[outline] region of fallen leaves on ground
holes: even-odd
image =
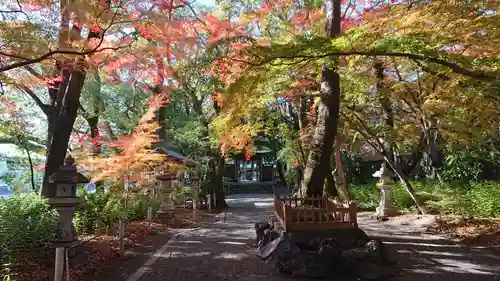
[[[168,225],[172,228],[187,228],[200,226],[200,223],[210,221],[215,219],[217,213],[209,212],[206,210],[197,210],[193,211],[193,209],[183,208],[179,208],[174,210],[175,223],[172,225]]]
[[[500,246],[500,220],[486,219],[466,219],[462,218],[442,217],[444,218],[436,219],[435,223],[430,226],[428,230],[436,233],[445,234],[453,238],[458,239],[461,244],[473,246]]]
[[[81,281],[88,280],[88,276],[97,276],[101,273],[109,266],[121,262],[119,254],[119,249],[118,226],[112,228],[105,234],[94,236],[81,235],[79,239],[84,242],[80,245],[76,247],[76,255],[72,259],[73,264],[70,267],[70,281]],[[53,261],[48,261],[41,263],[39,259],[26,260],[16,271],[21,273],[15,276],[15,280],[20,281],[52,281],[54,277],[53,265]],[[216,214],[201,210],[194,211],[191,209],[178,209],[174,210],[177,225],[167,225],[156,222],[152,222],[152,228],[158,231],[163,231],[169,228],[178,228],[195,227],[208,220],[215,217]],[[125,248],[128,249],[135,247],[138,243],[148,238],[148,223],[144,221],[133,221],[127,223],[125,229]]]
[[[117,234],[110,230],[110,233],[96,236],[87,236],[83,235],[79,237],[83,243],[75,247],[75,256],[71,258],[70,273],[70,280],[75,281],[86,280],[86,276],[94,276],[103,271],[106,267],[119,259],[119,240]],[[46,265],[41,265],[40,261],[36,259],[32,261],[26,261],[23,267],[18,269],[19,275],[16,276],[15,280],[22,281],[34,281],[32,280],[46,281],[53,280],[54,276],[53,266],[53,262],[48,261]],[[141,222],[132,222],[126,226],[124,243],[126,248],[134,247],[136,243],[147,236],[147,227]]]

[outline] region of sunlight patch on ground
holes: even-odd
[[[434,270],[428,269],[414,269],[409,271],[420,274],[436,274],[438,273]]]
[[[202,242],[200,241],[196,241],[187,240],[183,241],[179,241],[176,243],[189,244],[202,244]]]
[[[246,245],[246,243],[233,241],[221,241],[223,242],[218,242],[219,244],[234,245]]]
[[[226,259],[237,260],[241,260],[248,257],[248,254],[242,253],[237,253],[239,254],[233,253],[222,253],[212,257],[215,259]]]
[[[260,208],[264,207],[266,208],[274,206],[274,202],[264,202],[260,203],[254,203],[254,206],[257,207],[262,207]]]
[[[419,243],[413,242],[396,242],[384,241],[384,244],[401,245],[422,246],[420,247],[434,247],[439,248],[445,246],[441,244]],[[456,245],[445,245],[446,247],[455,248],[460,248],[460,246]]]
[[[211,252],[200,252],[192,253],[180,252],[174,251],[176,252],[170,252],[170,256],[173,257],[196,257],[209,256],[213,253]]]
[[[441,256],[456,257],[462,257],[466,256],[466,255],[459,253],[446,252],[438,251],[424,251],[418,250],[418,253],[426,255],[437,255]]]
[[[441,259],[435,258],[433,259],[444,264],[454,265],[452,266],[439,266],[438,268],[444,271],[452,272],[453,273],[466,274],[489,275],[498,275],[498,269],[490,266],[479,265],[468,262],[461,261],[452,259]]]

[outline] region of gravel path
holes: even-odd
[[[230,207],[225,217],[221,215],[220,221],[207,227],[183,232],[167,246],[161,255],[153,256],[154,262],[143,269],[145,273],[138,279],[128,281],[214,281],[218,280],[245,281],[258,281],[263,280],[278,281],[290,279],[274,274],[267,264],[255,257],[255,234],[253,228],[255,222],[266,220],[271,216],[272,198],[264,195],[239,195],[227,200]],[[395,276],[390,279],[396,281],[450,280],[455,281],[500,280],[500,257],[494,255],[485,249],[467,248],[459,246],[448,240],[429,234],[424,231],[432,221],[432,217],[399,219],[382,223],[372,219],[366,214],[359,214],[360,227],[370,235],[381,237],[396,257]]]

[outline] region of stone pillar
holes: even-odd
[[[200,185],[200,181],[198,177],[197,176],[193,176],[191,179],[191,186],[193,194],[192,196],[193,210],[196,210],[198,206],[199,197]]]
[[[49,177],[49,182],[57,184],[55,197],[48,199],[48,203],[59,213],[58,230],[56,237],[56,244],[66,245],[77,240],[77,236],[73,221],[73,216],[76,208],[83,200],[76,196],[77,184],[84,183],[88,183],[89,181],[86,177],[76,171],[75,160],[69,155],[65,160],[64,165],[60,167],[60,170]]]
[[[379,205],[376,209],[376,216],[382,218],[387,217],[394,216],[398,214],[397,210],[394,207],[392,199],[393,198],[392,193],[392,188],[394,183],[391,178],[392,174],[390,170],[386,168],[385,161],[382,165],[380,170],[373,174],[373,176],[379,178],[379,182],[377,185],[381,192],[381,196],[380,200]]]
[[[173,189],[172,183],[178,178],[175,174],[170,173],[166,173],[159,176],[157,178],[159,181],[160,186],[158,188],[158,195],[160,199],[160,206],[158,211],[156,214],[157,218],[165,223],[170,223],[173,218],[173,212],[174,206],[172,200],[170,199],[170,195]]]

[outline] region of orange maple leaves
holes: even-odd
[[[118,154],[92,156],[86,149],[80,149],[76,154],[78,163],[83,165],[84,169],[90,173],[93,181],[106,180],[121,181],[125,175],[131,173],[144,174],[154,170],[161,166],[170,164],[164,160],[164,155],[155,152],[150,148],[157,140],[156,130],[160,127],[155,119],[157,110],[169,102],[167,94],[158,94],[152,96],[148,101],[150,106],[138,123],[138,125],[132,133],[128,135],[119,136],[117,141],[107,142],[99,140],[93,140],[118,149]],[[149,182],[146,177],[142,177],[140,184],[146,184]]]

